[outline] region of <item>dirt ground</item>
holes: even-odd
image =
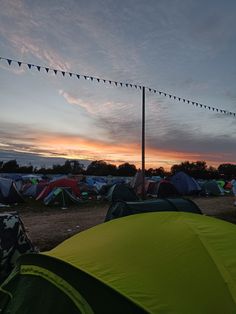
[[[31,200],[23,205],[6,208],[2,208],[0,212],[9,211],[18,211],[30,238],[34,244],[38,247],[40,251],[46,251],[51,249],[66,239],[77,233],[92,227],[103,222],[110,204],[105,202],[96,202],[92,201],[89,203],[78,206],[72,206],[67,209],[55,208],[49,208],[33,200]],[[220,196],[216,197],[190,197],[200,208],[203,214],[223,219],[236,224],[236,208],[233,204],[233,196]]]

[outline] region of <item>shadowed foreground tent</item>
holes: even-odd
[[[49,252],[42,254],[32,254],[26,255],[21,258],[17,269],[2,287],[0,301],[1,313],[47,314],[52,313],[62,314],[93,313],[117,313],[121,314],[140,313],[216,314],[229,313],[236,313],[236,230],[235,225],[214,218],[182,212],[159,212],[133,215],[105,223],[78,234],[67,240]]]
[[[197,214],[201,214],[200,208],[192,201],[188,199],[180,198],[170,198],[166,199],[162,199],[150,200],[135,202],[131,202],[119,201],[112,203],[108,210],[106,215],[105,220],[106,221],[119,218],[130,215],[151,212],[171,211],[188,212]]]

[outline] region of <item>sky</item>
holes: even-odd
[[[98,0],[59,0],[55,1],[17,0],[0,0],[0,57],[74,73],[70,76],[43,70],[39,71],[34,67],[30,69],[23,64],[19,67],[17,63],[8,64],[4,59],[0,60],[0,160],[16,159],[20,164],[42,166],[63,162],[67,159],[79,159],[85,163],[95,160],[101,160],[118,165],[127,161],[141,167],[141,131],[142,93],[141,89],[83,79],[82,75],[79,80],[74,74],[85,75],[147,87],[212,107],[236,113],[236,32],[236,1],[232,0]],[[167,169],[184,161],[206,161],[207,165],[216,167],[223,163],[235,163],[236,147],[236,117],[192,105],[145,89],[146,134],[145,141],[145,156],[146,168],[163,167]]]

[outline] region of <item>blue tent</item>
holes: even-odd
[[[197,193],[201,191],[201,188],[197,181],[195,179],[183,172],[178,172],[170,178],[171,183],[174,185],[178,192],[182,195],[188,195]]]

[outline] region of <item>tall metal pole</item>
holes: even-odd
[[[143,85],[142,90],[142,198],[144,201],[145,197],[145,88]]]

